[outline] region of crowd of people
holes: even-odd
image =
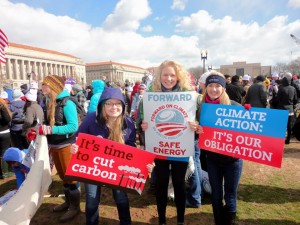
[[[77,153],[78,147],[75,142],[78,133],[85,133],[139,148],[144,151],[146,145],[145,132],[149,127],[148,121],[144,120],[143,93],[148,92],[174,92],[195,91],[197,102],[196,118],[189,118],[189,127],[195,135],[194,153],[192,157],[195,169],[190,177],[186,180],[186,175],[190,158],[186,157],[162,159],[156,158],[153,165],[147,165],[151,177],[150,184],[156,198],[159,225],[167,225],[166,211],[168,200],[169,176],[174,186],[174,199],[177,212],[177,225],[185,225],[185,211],[187,207],[200,208],[204,191],[202,185],[202,170],[207,171],[211,188],[211,195],[214,220],[216,225],[233,225],[236,217],[238,186],[242,171],[243,163],[241,159],[214,153],[198,147],[198,140],[203,132],[202,128],[199,124],[201,113],[202,103],[233,105],[242,105],[249,104],[254,107],[288,110],[289,114],[285,144],[289,144],[292,134],[292,128],[296,115],[295,111],[300,97],[300,81],[298,77],[289,73],[275,74],[270,77],[261,76],[253,77],[248,75],[240,76],[236,75],[232,76],[222,74],[216,71],[209,71],[203,74],[197,83],[193,82],[189,73],[183,66],[174,61],[163,61],[153,75],[146,74],[139,82],[131,83],[127,81],[122,85],[118,82],[114,83],[104,80],[95,80],[89,85],[84,88],[78,84],[66,85],[66,76],[47,75],[39,86],[37,82],[33,81],[29,84],[22,84],[19,89],[14,90],[8,85],[4,86],[0,96],[0,180],[5,178],[2,165],[6,162],[17,175],[17,188],[19,188],[30,169],[22,164],[22,160],[31,142],[35,139],[37,134],[47,136],[49,152],[62,183],[62,187],[65,197],[63,204],[55,206],[52,212],[65,212],[60,218],[61,222],[71,221],[80,213],[81,184],[77,181],[64,179],[67,168],[72,155]],[[99,208],[101,192],[101,185],[84,183],[86,200],[85,211],[87,225],[99,225]],[[119,190],[112,189],[112,194],[118,210],[120,225],[131,225],[130,203],[126,192]],[[84,119],[79,120],[77,106],[85,110]]]
[[[295,121],[297,115],[298,105],[300,98],[300,80],[297,75],[293,75],[289,72],[285,72],[280,74],[274,73],[269,77],[258,75],[257,77],[253,78],[247,74],[243,76],[232,76],[225,75],[226,79],[226,91],[230,99],[235,101],[243,105],[245,104],[249,104],[253,107],[277,109],[288,110],[289,114],[287,126],[287,136],[286,134],[285,144],[290,144],[291,134],[292,136],[292,127]]]

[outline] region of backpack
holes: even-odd
[[[84,119],[86,115],[86,112],[84,108],[80,105],[76,96],[67,96],[69,97],[64,97],[61,102],[60,104],[61,108],[62,109],[66,104],[68,100],[70,100],[74,102],[76,106],[76,110],[78,115],[78,124],[79,126]]]

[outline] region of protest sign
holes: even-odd
[[[171,160],[180,157],[188,157],[194,154],[194,132],[189,128],[188,121],[195,120],[196,104],[196,92],[146,92],[143,96],[144,119],[148,124],[148,128],[145,132],[146,146],[146,150],[155,154],[158,155],[158,158]]]
[[[34,146],[36,150],[35,159],[26,178],[20,187],[15,193],[11,192],[10,196],[6,195],[6,197],[11,197],[10,199],[3,204],[0,208],[0,225],[29,225],[31,220],[39,208],[43,201],[44,194],[47,192],[50,185],[52,181],[50,168],[48,147],[47,140],[46,136],[42,135],[37,135]]]
[[[288,110],[278,110],[252,107],[249,111],[240,106],[236,106],[204,103],[202,106],[200,120],[200,124],[203,128],[204,133],[200,135],[199,142],[199,147],[206,150],[259,163],[280,168],[282,160],[284,145],[287,124],[288,114]]]
[[[144,188],[148,174],[147,164],[153,163],[155,155],[143,150],[102,138],[91,135],[80,133],[78,136],[76,143],[79,147],[78,152],[73,155],[70,162],[65,175],[65,179],[81,181],[98,185],[104,184],[113,188],[135,193],[141,194]]]

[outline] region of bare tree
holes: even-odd
[[[199,67],[189,68],[188,71],[192,74],[193,74],[195,81],[196,82],[197,82],[202,74],[203,68],[201,66],[197,66]]]

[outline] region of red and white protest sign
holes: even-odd
[[[153,163],[155,155],[146,151],[105,139],[91,135],[80,133],[78,136],[76,143],[79,147],[79,149],[77,153],[73,155],[65,175],[65,178],[69,180],[76,180],[99,185],[104,184],[113,188],[131,192],[141,194],[144,188],[148,175],[147,165]]]
[[[200,121],[204,133],[199,136],[199,148],[225,155],[243,159],[263,164],[280,168],[282,161],[287,121],[288,117],[288,110],[280,110],[260,108],[256,108],[252,107],[249,111],[240,106],[236,106],[213,104],[204,103],[202,106]]]

